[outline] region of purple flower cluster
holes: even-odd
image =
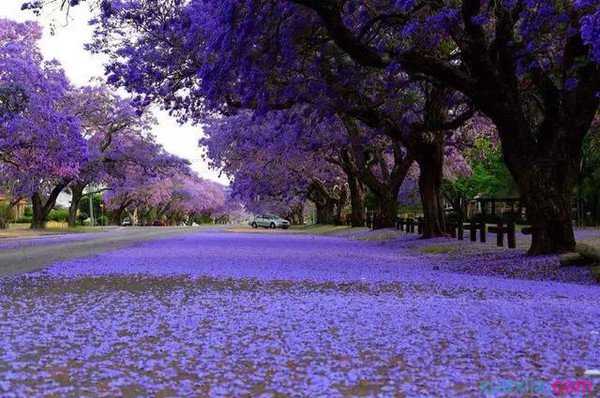
[[[574,379],[587,369],[597,368],[600,355],[600,287],[573,284],[517,280],[435,271],[433,256],[419,254],[397,242],[364,242],[336,237],[208,232],[154,241],[89,258],[57,264],[43,272],[0,280],[0,396],[74,395],[115,396],[214,396],[265,395],[390,396],[401,393],[410,396],[481,396],[480,383],[504,379]]]
[[[498,276],[504,278],[564,282],[583,284],[597,284],[597,279],[592,273],[589,267],[561,267],[559,255],[553,255],[532,257],[526,254],[526,249],[530,243],[530,237],[521,235],[517,237],[518,246],[517,250],[497,247],[495,234],[487,234],[487,244],[470,241],[467,232],[463,241],[449,238],[441,238],[422,240],[417,234],[406,234],[402,232],[393,230],[380,230],[378,231],[363,231],[353,232],[343,235],[351,239],[371,241],[378,241],[384,246],[391,249],[402,250],[408,249],[417,255],[426,255],[429,263],[428,267],[434,266],[441,271],[486,276]],[[600,238],[600,233],[594,229],[577,229],[576,233],[577,241],[582,242],[590,241]]]

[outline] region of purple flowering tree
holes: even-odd
[[[149,132],[154,122],[147,112],[140,112],[132,105],[131,101],[121,98],[102,87],[84,87],[69,93],[69,105],[76,116],[80,119],[82,132],[87,144],[88,157],[81,163],[77,176],[69,185],[71,196],[71,202],[69,210],[69,225],[75,227],[77,219],[77,210],[86,190],[92,183],[101,190],[109,189],[111,182],[121,174],[126,173],[124,169],[133,164],[151,171],[157,161],[161,161],[161,157],[154,156],[160,151]]]
[[[247,204],[251,210],[258,212],[275,212],[300,220],[303,209],[302,204],[305,199],[309,199],[315,203],[317,210],[317,223],[340,223],[347,195],[346,178],[343,170],[331,162],[340,154],[339,147],[345,144],[343,136],[334,137],[329,131],[325,135],[323,130],[330,126],[329,122],[305,107],[278,111],[272,111],[262,116],[257,116],[250,112],[241,112],[233,116],[215,118],[206,126],[207,137],[200,142],[206,146],[212,167],[221,169],[231,177],[233,194]]]
[[[201,4],[168,4],[157,13],[152,2],[130,2],[126,8],[119,2],[106,2],[98,25],[97,42],[92,48],[98,51],[107,51],[116,57],[110,67],[109,81],[138,93],[140,103],[156,101],[186,117],[196,121],[201,120],[213,111],[231,115],[241,109],[250,109],[259,114],[269,110],[282,110],[297,104],[304,104],[343,119],[350,117],[358,119],[406,148],[424,171],[421,175],[422,197],[426,223],[425,237],[439,236],[445,232],[440,189],[446,130],[453,129],[466,119],[459,109],[464,101],[457,101],[451,90],[412,83],[406,74],[396,69],[382,73],[348,63],[348,57],[343,51],[320,40],[323,31],[304,29],[311,13],[271,15],[251,2],[225,5]],[[125,27],[154,34],[144,36],[145,44],[126,42],[119,33]],[[381,219],[388,226],[394,221],[392,198],[396,195],[388,194],[382,209],[387,209]],[[115,38],[125,45],[113,53],[104,43]],[[157,25],[153,21],[166,16],[183,24]],[[227,18],[232,10],[239,11],[240,18]],[[412,113],[416,121],[402,116],[405,112]],[[430,93],[443,93],[437,97]]]
[[[600,11],[596,0],[577,1],[523,0],[499,2],[472,0],[432,3],[415,0],[382,2],[378,7],[369,7],[366,1],[351,2],[298,0],[293,2],[315,12],[331,39],[359,65],[383,70],[399,67],[415,76],[425,76],[461,92],[471,100],[477,108],[491,119],[498,129],[505,160],[518,185],[527,207],[529,221],[533,226],[533,239],[530,254],[539,254],[573,250],[575,245],[571,219],[571,197],[577,178],[582,142],[598,109],[600,85]],[[280,6],[294,12],[293,5],[287,3]]]
[[[126,156],[113,162],[109,161],[109,167],[104,184],[106,188],[104,198],[112,212],[112,224],[120,224],[126,211],[132,210],[147,202],[143,198],[156,197],[167,190],[160,191],[161,181],[165,181],[174,176],[189,176],[193,174],[189,167],[189,162],[166,152],[162,146],[155,143],[151,140],[138,141],[134,140],[128,148],[132,151],[125,150]],[[139,156],[134,156],[135,151],[139,151]]]
[[[387,85],[386,93],[393,99],[400,73],[408,73],[412,79],[427,81],[461,93],[496,125],[507,164],[527,205],[533,236],[530,253],[539,254],[572,250],[575,244],[570,215],[570,200],[576,180],[582,141],[598,108],[600,45],[600,14],[596,0],[510,0],[499,2],[473,0],[430,2],[417,0],[383,1],[374,6],[371,1],[309,0],[270,1],[260,0],[205,2],[198,1],[165,3],[154,0],[123,1],[102,1],[94,50],[115,54],[109,69],[109,80],[138,93],[140,102],[159,101],[169,108],[199,121],[206,112],[231,112],[236,106],[259,110],[280,108],[305,101],[328,103],[340,93],[314,76],[329,77],[343,85],[360,87],[367,106],[375,98],[369,95],[374,75]],[[128,39],[129,27],[142,34],[138,41]],[[120,47],[110,40],[120,37]]]
[[[30,197],[33,205],[32,228],[43,228],[48,214],[55,204],[58,196],[77,175],[79,166],[87,157],[87,152],[83,138],[80,133],[80,122],[70,109],[67,99],[69,84],[61,68],[55,61],[45,63],[36,44],[41,36],[41,28],[35,23],[26,23],[22,24],[7,20],[0,20],[0,87],[13,93],[3,103],[5,108],[12,109],[10,117],[0,118],[0,156],[5,174],[4,179],[13,181],[12,190],[15,197]]]
[[[113,211],[114,223],[120,223],[122,216],[126,212],[138,219],[140,223],[151,226],[154,221],[159,221],[174,225],[192,221],[198,215],[208,215],[223,208],[225,204],[225,192],[221,185],[201,178],[195,175],[189,170],[176,171],[174,168],[169,174],[163,173],[150,178],[145,174],[137,177],[132,174],[126,184],[116,185],[104,195],[104,199],[109,209]]]

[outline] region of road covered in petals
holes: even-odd
[[[114,228],[106,231],[90,233],[77,233],[58,235],[50,235],[22,238],[9,238],[0,240],[0,277],[39,270],[52,263],[78,257],[95,255],[106,251],[137,244],[144,241],[166,237],[181,233],[187,233],[199,229],[194,227],[170,227],[166,228],[132,227]]]
[[[536,389],[537,396],[553,396],[555,390],[582,381],[595,389],[600,381],[585,376],[586,370],[600,368],[600,287],[587,280],[586,272],[550,273],[555,258],[539,264],[513,254],[491,253],[487,266],[442,255],[428,255],[414,248],[422,244],[402,238],[389,242],[294,234],[251,234],[210,230],[196,233],[178,234],[58,262],[40,271],[0,278],[0,396],[222,396],[502,396],[502,387]],[[502,258],[515,263],[510,275],[500,275],[489,267]],[[517,270],[521,261],[532,269],[544,270],[540,279]],[[556,280],[543,280],[553,274]]]

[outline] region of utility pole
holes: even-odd
[[[93,228],[95,225],[95,223],[93,209],[93,190],[91,184],[88,189],[89,206],[89,210],[90,214],[89,213],[90,220],[90,224]]]

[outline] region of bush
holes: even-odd
[[[15,222],[19,224],[30,224],[32,221],[32,216],[26,216],[26,215],[22,217],[17,219]]]
[[[62,222],[67,222],[69,213],[67,209],[55,209],[50,212],[48,219],[49,221]]]
[[[4,229],[8,228],[8,226],[10,218],[10,206],[7,204],[3,203],[1,204],[0,205],[0,229]]]

